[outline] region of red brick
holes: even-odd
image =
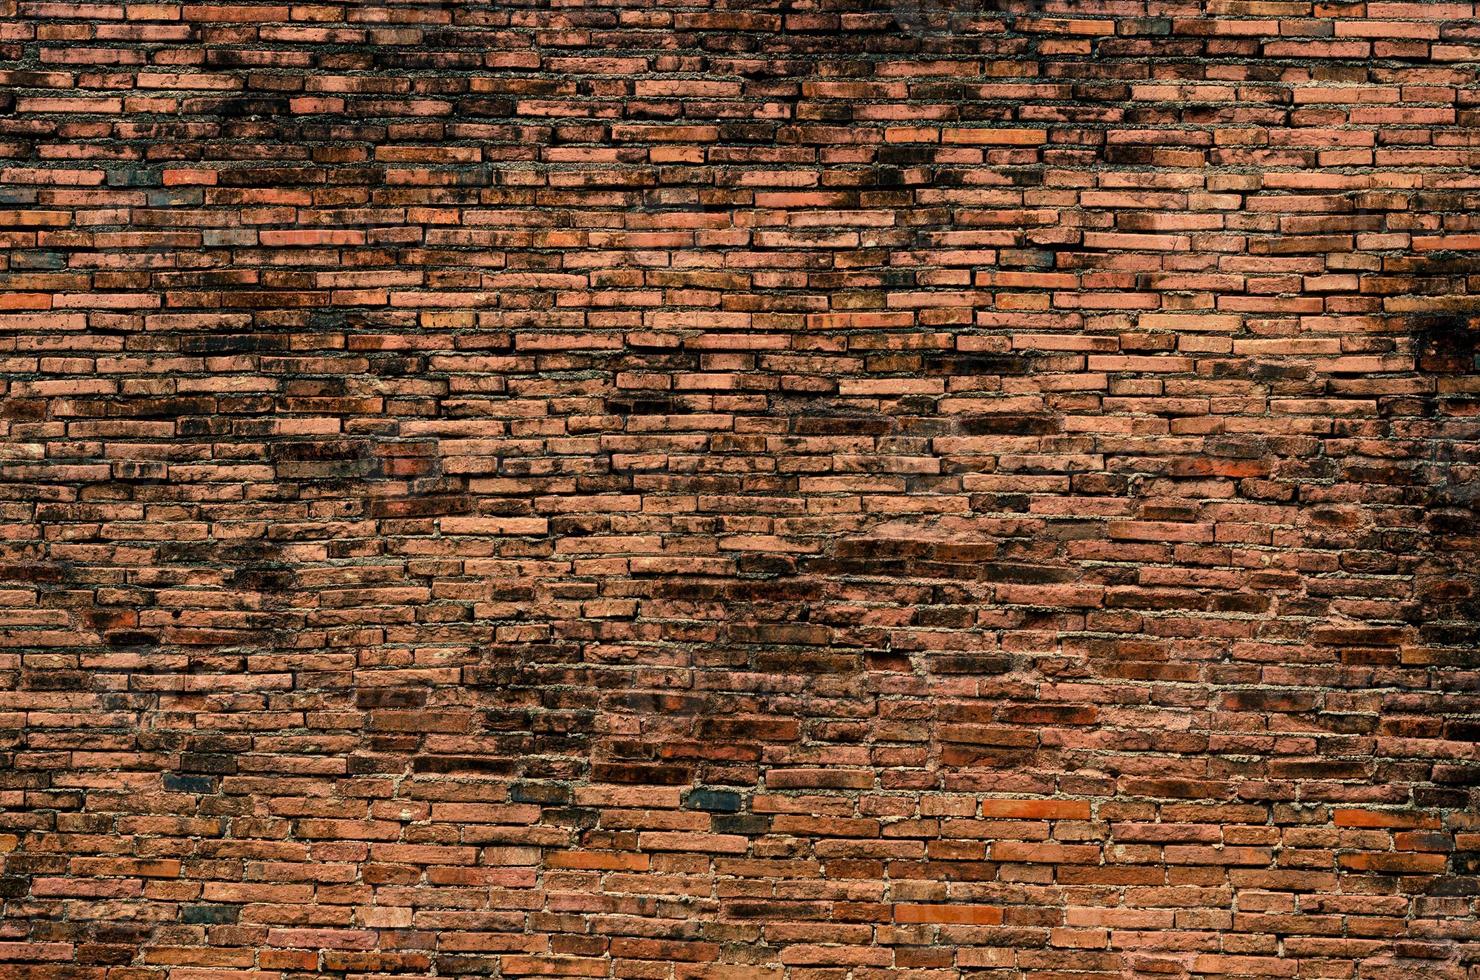
[[[1001,908],[983,905],[961,904],[898,904],[894,906],[894,921],[902,923],[953,923],[983,925],[997,925],[1003,921],[1003,912]]]

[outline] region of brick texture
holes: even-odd
[[[127,3],[0,0],[0,976],[8,980],[370,980],[394,976],[742,980],[1480,977],[1480,372],[1480,20],[1472,3],[1116,0],[585,0]]]

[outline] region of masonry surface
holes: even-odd
[[[8,980],[373,980],[388,977],[604,977],[682,980],[1480,977],[1480,522],[1480,22],[1471,3],[868,1],[109,3],[0,0],[0,976]]]

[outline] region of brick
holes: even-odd
[[[894,908],[894,920],[900,923],[941,923],[987,925],[999,925],[1003,920],[1003,912],[1001,908],[986,905],[958,904],[937,905],[933,904],[896,904]]]
[[[988,799],[981,802],[981,816],[992,818],[1085,820],[1091,817],[1091,806],[1087,801],[1053,800]]]

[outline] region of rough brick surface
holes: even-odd
[[[1480,278],[1480,25],[1472,3],[790,1],[0,3],[0,975],[7,980],[283,980],[404,976],[755,980],[1480,977],[1480,657],[1480,388],[1474,337]]]

